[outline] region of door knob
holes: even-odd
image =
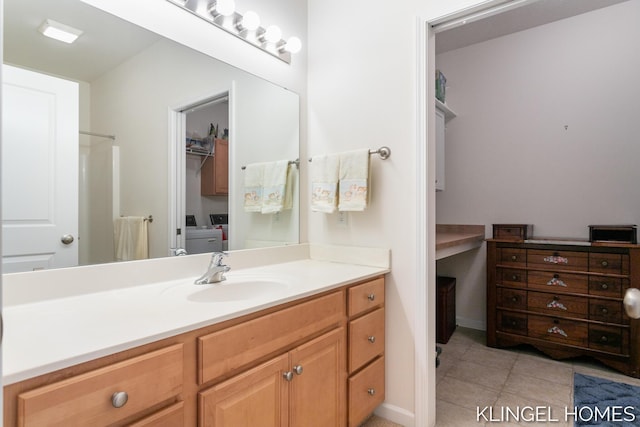
[[[74,240],[74,237],[70,234],[66,234],[61,237],[61,242],[66,245],[67,245],[71,244]]]
[[[640,319],[640,290],[636,288],[629,288],[626,292],[623,301],[624,306],[626,313],[630,318],[635,319]]]

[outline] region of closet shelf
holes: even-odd
[[[440,109],[444,114],[445,116],[445,121],[449,121],[457,116],[455,112],[448,107],[447,105],[436,98],[435,100],[436,102],[436,108]]]

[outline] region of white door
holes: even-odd
[[[2,114],[2,253],[4,273],[73,266],[77,265],[78,257],[77,231],[78,227],[78,159],[79,117],[78,84],[73,82],[3,64]]]

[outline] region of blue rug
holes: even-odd
[[[575,427],[585,426],[622,427],[640,426],[640,387],[630,385],[609,380],[575,373],[574,378],[574,423]]]

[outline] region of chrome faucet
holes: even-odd
[[[227,254],[223,252],[213,252],[210,263],[205,274],[204,274],[199,278],[195,280],[194,284],[207,284],[220,282],[226,280],[224,274],[230,270],[230,266],[222,264],[222,260]]]

